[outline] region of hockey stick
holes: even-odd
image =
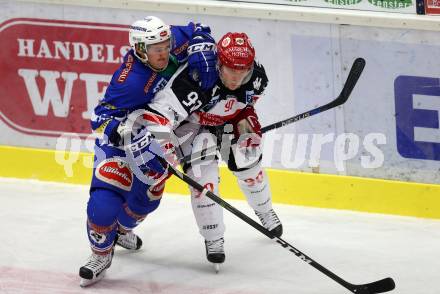
[[[272,235],[269,231],[249,217],[207,189],[185,174],[175,169],[170,165],[168,165],[168,171],[176,176],[187,184],[200,191],[202,195],[205,195],[224,208],[271,239],[294,254],[302,260],[321,272],[353,293],[360,294],[371,294],[387,292],[392,290],[395,288],[395,284],[392,278],[387,278],[370,283],[357,285],[349,283],[321,265],[287,242],[280,238]],[[161,157],[162,163],[166,163]]]
[[[274,123],[264,127],[261,129],[262,133],[266,132],[273,129],[279,128],[303,119],[317,114],[336,107],[345,103],[348,99],[362,73],[365,66],[365,60],[362,58],[357,58],[353,63],[349,73],[347,79],[341,92],[337,98],[330,102],[324,105],[297,115],[279,122]]]
[[[347,79],[341,92],[337,98],[330,102],[326,104],[311,110],[302,113],[289,118],[266,126],[261,129],[262,133],[266,133],[268,131],[279,128],[309,117],[336,107],[345,103],[348,99],[362,73],[365,66],[365,60],[362,58],[357,58],[353,63],[349,73]],[[198,152],[185,156],[179,160],[182,162],[190,162],[198,160],[205,156],[215,154],[218,150],[218,146],[213,146]],[[227,146],[220,146],[221,148],[220,153],[223,150],[227,149],[238,141],[237,138],[231,141]]]

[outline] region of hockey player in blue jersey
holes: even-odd
[[[198,24],[190,23],[186,26],[168,26],[158,17],[150,16],[132,23],[129,32],[129,41],[132,48],[125,56],[122,64],[114,74],[104,96],[95,109],[91,124],[93,131],[100,137],[96,140],[95,151],[95,160],[87,210],[87,232],[92,250],[92,254],[84,266],[80,267],[81,286],[87,286],[100,280],[111,265],[115,243],[127,249],[138,250],[142,245],[142,240],[131,231],[158,207],[167,177],[166,170],[154,156],[165,156],[169,147],[167,144],[160,145],[158,141],[148,139],[142,120],[153,121],[160,125],[163,121],[153,112],[139,116],[140,121],[129,123],[127,118],[135,112],[146,108],[156,94],[164,87],[181,64],[187,62],[189,79],[203,89],[210,89],[217,80],[215,41],[211,38],[209,28]],[[151,156],[148,160],[133,162],[136,152],[148,150]],[[140,178],[136,172],[141,170]],[[135,162],[136,170],[131,167]]]

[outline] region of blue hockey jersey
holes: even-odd
[[[136,110],[145,108],[148,103],[152,100],[155,94],[165,86],[180,64],[186,62],[187,58],[187,48],[192,35],[196,29],[196,25],[191,22],[186,26],[171,26],[172,44],[171,43],[170,59],[167,68],[162,71],[158,72],[151,69],[136,58],[132,48],[124,57],[124,61],[113,75],[104,97],[100,100],[93,113],[91,122],[92,130],[99,135],[102,134],[109,136],[119,124],[124,119],[132,112]]]

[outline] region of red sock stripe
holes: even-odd
[[[108,226],[101,226],[94,224],[88,218],[87,222],[88,226],[94,231],[98,233],[103,234],[107,233],[111,231],[115,228],[116,224],[116,220],[112,225]]]
[[[147,215],[148,214],[142,215],[134,213],[130,208],[129,208],[127,203],[124,203],[123,208],[124,206],[124,210],[127,214],[128,215],[133,218],[137,220],[137,221],[140,220],[144,219]]]

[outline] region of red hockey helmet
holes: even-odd
[[[255,49],[251,43],[249,38],[246,33],[228,32],[219,41],[217,47],[220,64],[224,65],[230,68],[237,69],[248,69],[252,67],[254,61],[255,55]]]

